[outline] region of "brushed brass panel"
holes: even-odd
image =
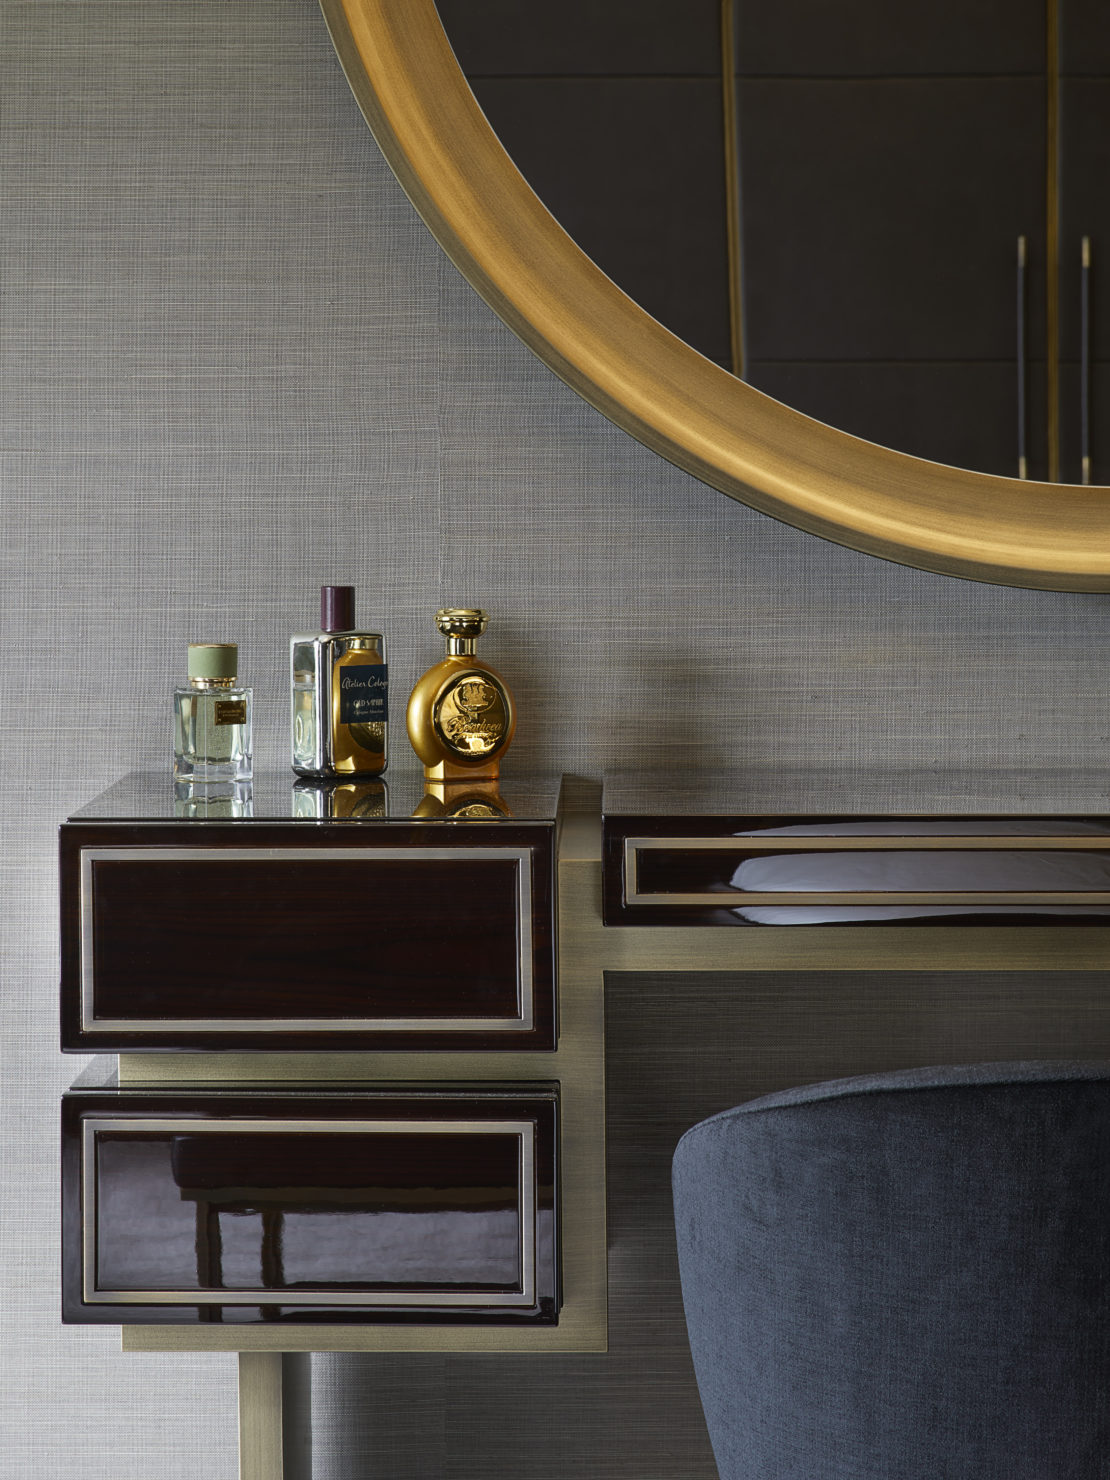
[[[238,1373],[239,1397],[239,1480],[275,1480],[284,1475],[283,1412],[283,1380],[281,1352],[243,1352],[239,1354]]]

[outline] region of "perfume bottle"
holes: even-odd
[[[252,786],[250,781],[218,783],[174,782],[174,815],[175,819],[200,820],[234,820],[251,817],[253,813]]]
[[[348,777],[377,775],[385,770],[387,758],[388,678],[384,639],[380,634],[355,630],[353,586],[325,586],[321,588],[321,632],[291,637],[292,767],[298,775],[310,777]]]
[[[174,690],[174,780],[198,784],[248,781],[252,775],[252,689],[237,684],[238,652],[236,644],[191,643],[188,647],[188,684]]]
[[[481,780],[470,783],[457,781],[429,781],[425,782],[425,793],[412,814],[413,818],[428,820],[489,821],[513,817],[512,811],[501,794],[498,780]]]
[[[388,795],[386,783],[380,779],[370,778],[349,780],[300,778],[292,786],[292,815],[296,818],[309,818],[335,820],[384,820],[388,815]]]
[[[443,609],[436,613],[436,624],[447,640],[446,656],[419,680],[411,693],[407,713],[407,728],[412,747],[423,764],[428,781],[463,781],[492,780],[498,777],[501,756],[512,741],[516,723],[515,704],[502,676],[475,655],[477,639],[487,627],[487,613],[476,609]]]

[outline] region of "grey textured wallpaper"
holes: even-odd
[[[2,590],[7,685],[3,748],[3,1131],[0,1158],[0,1263],[3,1279],[0,1475],[51,1480],[80,1471],[85,1480],[187,1480],[203,1437],[208,1480],[231,1480],[236,1468],[233,1360],[121,1356],[113,1329],[62,1329],[57,1318],[56,1105],[81,1062],[57,1054],[55,824],[125,771],[168,764],[168,698],[190,639],[237,640],[256,695],[259,764],[285,766],[284,639],[313,619],[321,581],[354,581],[362,618],[387,632],[398,696],[440,650],[430,615],[443,602],[486,605],[494,618],[483,650],[513,681],[523,714],[512,759],[596,775],[608,767],[750,767],[822,772],[950,771],[957,803],[965,766],[997,771],[1000,795],[1105,809],[1110,598],[991,589],[884,564],[779,525],[692,481],[616,431],[533,360],[444,261],[382,163],[344,82],[313,0],[0,0]],[[475,1431],[473,1369],[443,1381],[437,1424],[411,1423],[407,1459],[396,1432],[378,1456],[365,1400],[383,1370],[317,1363],[321,1476],[546,1474]],[[563,1441],[561,1474],[623,1474],[597,1358],[566,1368],[564,1395],[591,1383],[597,1396],[571,1441],[545,1371],[534,1368],[519,1401]],[[395,1396],[436,1406],[428,1365],[397,1364]],[[689,1392],[656,1473],[681,1475]]]

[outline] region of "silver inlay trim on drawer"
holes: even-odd
[[[533,1307],[536,1299],[537,1195],[535,1161],[535,1124],[530,1120],[431,1120],[425,1121],[367,1120],[229,1119],[216,1122],[184,1118],[132,1117],[87,1117],[82,1123],[81,1215],[83,1279],[83,1297],[85,1304],[345,1306],[363,1307],[482,1308]],[[246,1134],[273,1131],[310,1132],[322,1134],[422,1134],[435,1133],[515,1135],[518,1141],[519,1255],[520,1289],[515,1291],[465,1290],[407,1290],[401,1287],[383,1291],[266,1288],[119,1290],[97,1288],[97,1135],[104,1132],[147,1132],[181,1134]]]
[[[649,905],[656,907],[703,906],[713,907],[833,904],[842,905],[910,905],[1093,906],[1110,904],[1110,889],[1088,888],[947,889],[831,890],[797,889],[751,890],[736,887],[685,893],[641,890],[639,878],[639,855],[648,852],[739,852],[758,855],[852,853],[858,854],[1013,853],[1106,853],[1110,848],[1110,837],[1085,835],[978,835],[956,834],[916,835],[806,835],[781,833],[753,836],[743,834],[703,837],[627,837],[623,844],[624,895],[626,906]],[[1103,862],[1106,879],[1110,883],[1110,866]]]
[[[307,1031],[404,1033],[531,1031],[534,1025],[531,849],[510,847],[332,848],[270,848],[138,847],[90,847],[81,850],[80,885],[81,996],[80,1019],[82,1031],[140,1031],[148,1034],[241,1031],[285,1033]],[[516,862],[518,967],[517,971],[517,1014],[508,1017],[382,1018],[323,1017],[177,1018],[108,1018],[96,1014],[94,967],[93,867],[97,862],[125,861],[193,861],[290,862],[387,860],[476,862],[490,859]]]

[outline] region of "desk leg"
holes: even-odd
[[[251,1351],[239,1353],[239,1480],[311,1480],[310,1392],[310,1354]]]

